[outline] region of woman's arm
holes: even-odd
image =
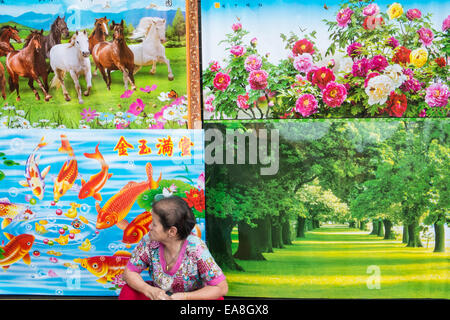
[[[174,300],[213,300],[217,299],[226,295],[228,291],[228,285],[226,280],[224,280],[219,283],[215,285],[207,285],[200,289],[190,292],[186,292],[174,293],[170,298]]]
[[[153,300],[167,300],[171,298],[166,294],[164,290],[150,285],[144,281],[142,277],[139,273],[132,271],[126,267],[123,276],[124,281],[132,288],[137,291],[140,292],[150,299]]]

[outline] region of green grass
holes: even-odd
[[[246,272],[225,271],[229,286],[229,296],[296,298],[360,298],[364,299],[381,298],[450,298],[449,275],[449,253],[432,253],[433,248],[407,248],[400,241],[383,239],[358,230],[341,227],[323,227],[307,233],[306,238],[294,240],[293,244],[281,249],[274,249],[274,253],[264,253],[266,261],[252,261],[236,260]],[[380,271],[379,290],[371,286],[374,272],[369,270],[369,266],[375,266]],[[237,247],[236,232],[232,235],[234,251]]]
[[[68,128],[78,129],[82,118],[80,114],[85,108],[94,109],[98,112],[105,112],[114,114],[118,112],[126,112],[130,104],[138,98],[142,99],[145,105],[144,113],[153,114],[159,111],[162,107],[170,102],[162,102],[157,99],[160,93],[174,90],[180,95],[186,95],[186,61],[185,48],[166,48],[166,55],[170,62],[175,79],[171,82],[167,78],[167,66],[158,62],[156,74],[149,74],[150,67],[144,67],[134,76],[137,90],[130,98],[124,99],[119,98],[125,90],[121,71],[112,71],[112,82],[111,91],[108,91],[105,83],[100,73],[92,79],[93,84],[90,96],[84,98],[84,104],[79,104],[73,82],[70,75],[66,74],[65,85],[72,99],[69,103],[64,100],[61,88],[51,88],[50,93],[53,98],[48,102],[44,101],[42,92],[35,82],[35,86],[38,90],[41,97],[41,101],[36,101],[33,93],[27,84],[28,80],[20,77],[20,87],[21,101],[17,103],[15,91],[10,94],[8,83],[6,104],[15,106],[16,110],[23,110],[25,114],[24,118],[28,120],[30,124],[37,123],[41,120],[49,120],[44,123],[53,123],[52,128],[62,124]],[[148,94],[140,91],[139,88],[154,84],[158,86],[156,90]],[[129,128],[145,128],[149,126],[145,122],[140,125],[133,123]],[[83,92],[87,86],[83,76],[80,80]],[[165,128],[179,128],[178,124],[171,123]],[[92,122],[87,124],[95,128],[103,128],[102,126],[96,125]],[[52,72],[49,77],[49,85],[54,75]],[[5,57],[1,57],[0,61],[5,65]],[[3,112],[2,116],[15,114]],[[94,71],[94,64],[92,63],[92,71]],[[111,124],[108,128],[113,127]]]

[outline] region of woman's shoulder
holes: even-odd
[[[187,237],[187,248],[186,246],[187,251],[197,256],[201,255],[202,252],[207,248],[206,245],[202,239],[195,235],[192,234]]]

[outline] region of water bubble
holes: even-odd
[[[27,224],[26,223],[25,228],[27,231],[31,231],[33,227],[29,224]]]
[[[63,295],[64,293],[65,292],[61,289],[56,289],[55,292],[56,295]]]
[[[15,197],[17,196],[19,192],[17,188],[13,187],[11,187],[8,191],[8,192],[11,197]]]
[[[129,160],[128,163],[128,167],[129,165],[130,169],[133,169],[135,166],[135,164],[133,160]]]
[[[111,242],[108,246],[108,248],[109,250],[114,252],[115,250],[116,252],[117,246],[116,248],[116,244],[112,243]]]
[[[84,214],[87,214],[90,210],[90,206],[87,204],[82,204],[80,208],[80,212]]]

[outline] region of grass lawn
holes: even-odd
[[[62,125],[71,128],[78,129],[83,118],[80,114],[85,109],[90,108],[100,112],[115,114],[119,112],[125,113],[128,109],[130,104],[139,98],[145,103],[144,112],[150,116],[160,110],[163,106],[171,103],[171,101],[162,102],[157,98],[161,92],[167,92],[174,90],[180,95],[186,95],[186,48],[166,48],[166,55],[170,62],[175,77],[172,82],[167,79],[168,72],[165,64],[157,64],[156,75],[149,74],[150,66],[142,68],[135,76],[137,91],[129,98],[119,98],[125,91],[121,71],[112,71],[112,82],[111,91],[108,91],[105,83],[100,73],[92,78],[93,86],[89,97],[83,97],[85,104],[79,104],[73,82],[69,74],[66,74],[65,81],[66,87],[72,99],[69,103],[64,100],[61,88],[50,88],[52,99],[48,102],[44,101],[42,92],[35,82],[35,86],[38,90],[41,97],[41,101],[36,101],[34,95],[29,87],[25,78],[20,78],[20,87],[21,101],[17,103],[15,91],[11,93],[7,82],[7,99],[4,103],[14,106],[16,110],[23,110],[25,114],[24,118],[32,124],[44,119],[44,125],[51,124],[53,128]],[[149,93],[144,93],[138,89],[157,84],[156,90]],[[129,128],[147,128],[149,124],[142,120],[142,124],[132,123]],[[93,128],[114,128],[113,123],[106,127],[97,126],[93,122],[86,124]],[[82,90],[86,90],[86,83],[83,75],[80,79]],[[3,116],[7,115],[11,116],[18,115],[11,111],[7,112],[0,110]],[[165,128],[179,128],[178,123],[169,123]],[[49,77],[49,85],[54,75],[52,72]],[[5,65],[5,57],[1,57],[0,61]],[[92,61],[92,72],[94,72],[94,65]],[[7,79],[9,77],[5,69]]]
[[[355,229],[329,226],[307,232],[306,238],[294,240],[293,244],[281,249],[274,249],[274,253],[263,254],[268,261],[252,261],[236,260],[246,272],[225,271],[229,286],[229,296],[296,298],[340,298],[349,299],[360,298],[364,299],[383,298],[450,298],[449,263],[450,253],[432,253],[433,248],[407,248],[400,241],[383,239]],[[374,278],[374,270],[379,271],[379,278]],[[379,279],[378,289],[374,284],[373,279]],[[237,248],[237,243],[233,240],[233,247]]]

